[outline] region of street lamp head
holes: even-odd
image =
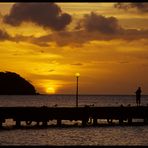
[[[80,76],[80,73],[76,73],[75,76],[78,77]]]

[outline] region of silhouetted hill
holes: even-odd
[[[17,74],[12,72],[0,72],[0,95],[32,95],[36,94],[36,91],[33,85],[28,82],[28,81],[21,77],[19,77],[21,76]]]

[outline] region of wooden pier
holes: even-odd
[[[47,107],[45,106],[41,107],[0,107],[0,127],[3,127],[3,123],[5,123],[6,119],[13,119],[14,122],[15,120],[15,126],[17,127],[21,127],[21,121],[25,121],[26,125],[31,125],[32,122],[36,122],[39,127],[39,123],[42,122],[42,126],[47,126],[49,121],[56,120],[57,126],[61,126],[63,120],[76,121],[81,121],[83,127],[92,125],[93,126],[100,125],[99,121],[97,120],[101,119],[105,119],[106,120],[108,125],[112,124],[114,120],[117,120],[116,124],[121,125],[125,124],[130,125],[134,124],[133,123],[133,119],[142,119],[142,124],[147,124],[148,122],[148,107],[146,106],[139,106],[141,107],[134,106],[130,107],[132,106],[123,107],[125,106],[113,107],[88,107],[90,106],[82,107]]]

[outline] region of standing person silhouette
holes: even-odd
[[[142,90],[141,92],[141,87],[138,87],[138,88],[135,93],[136,93],[136,100],[137,106],[140,106],[141,100],[141,94]]]

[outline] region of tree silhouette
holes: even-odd
[[[19,75],[13,72],[0,72],[0,95],[30,95],[37,94],[35,89],[33,85],[31,84],[26,80]]]

